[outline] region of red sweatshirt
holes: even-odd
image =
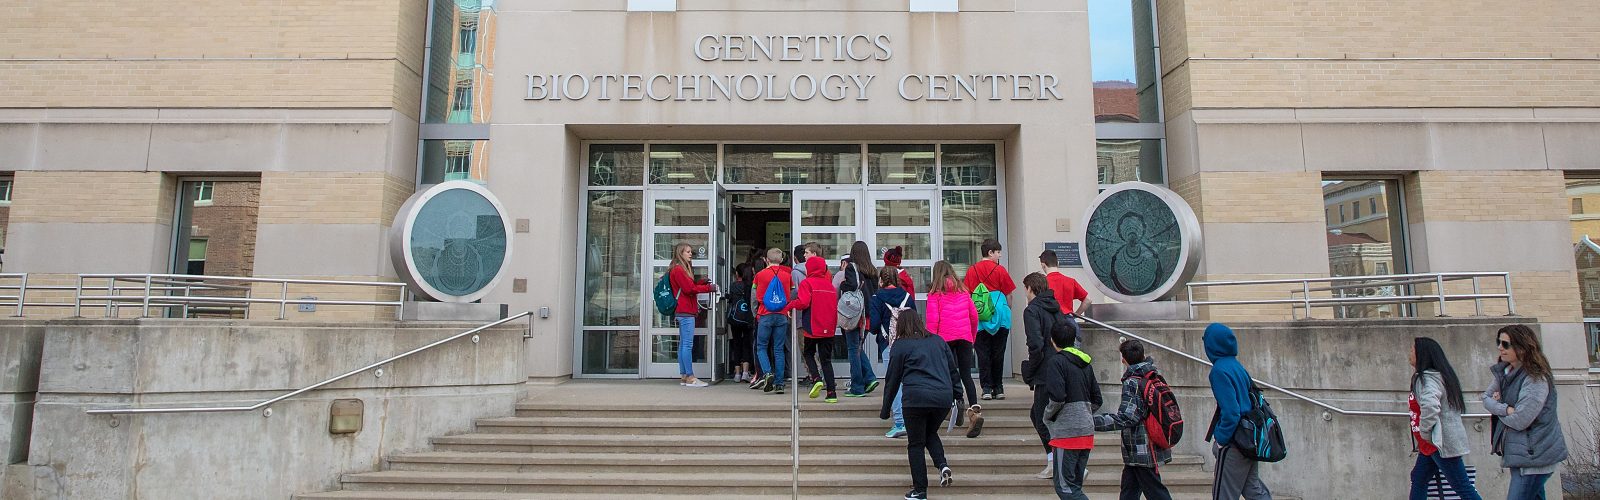
[[[792,292],[794,288],[791,267],[780,265],[771,265],[755,274],[752,287],[753,292],[750,299],[755,308],[755,314],[757,318],[769,314],[786,312],[784,311],[767,311],[764,299],[769,283],[775,278],[779,280],[786,292]],[[790,303],[788,308],[792,308],[795,297],[790,295]]]
[[[910,295],[912,300],[915,300],[916,290],[914,280],[910,273],[904,269],[899,269],[899,276],[900,288],[904,289]]]
[[[969,290],[975,289],[978,284],[982,283],[991,291],[998,291],[1008,296],[1017,288],[1006,269],[996,261],[983,259],[969,268],[964,279],[964,283]]]
[[[677,306],[675,310],[677,314],[697,315],[699,311],[696,294],[712,292],[715,288],[703,280],[697,283],[683,267],[674,265],[669,272],[669,281],[674,292],[677,297]]]
[[[836,335],[838,294],[828,274],[826,262],[820,257],[813,256],[806,261],[807,277],[798,286],[797,299],[791,302],[789,308],[796,310],[809,310],[809,329],[805,329],[805,338],[830,338]]]

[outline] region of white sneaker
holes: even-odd
[[[1047,464],[1042,471],[1035,475],[1036,478],[1041,479],[1053,479],[1054,477],[1052,464]]]
[[[697,379],[692,382],[680,382],[681,386],[692,387],[707,387],[709,384],[702,380]]]

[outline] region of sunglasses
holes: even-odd
[[[1497,342],[1499,347],[1502,349],[1511,350],[1512,346],[1510,342],[1505,340],[1498,340]]]

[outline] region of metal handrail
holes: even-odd
[[[1271,383],[1252,377],[1252,381],[1257,384],[1341,415],[1364,416],[1409,417],[1409,412],[1370,411],[1360,410],[1346,410],[1325,402],[1309,397]],[[1208,366],[1214,366],[1211,362],[1128,331],[1088,317],[1078,316],[1079,321],[1084,321],[1128,337],[1136,339],[1146,344]],[[1462,418],[1488,418],[1490,414],[1463,414]]]
[[[109,314],[114,314],[118,304],[127,303],[142,307],[141,317],[149,317],[151,307],[186,307],[190,304],[221,304],[242,309],[247,318],[250,304],[278,304],[278,320],[286,319],[288,305],[312,305],[396,307],[396,319],[404,317],[404,304],[407,287],[406,283],[282,278],[236,277],[226,276],[171,274],[79,274],[73,306],[75,318],[80,316],[84,301],[103,302]],[[288,298],[290,284],[334,285],[339,286],[366,286],[398,289],[400,297],[392,301],[301,299]],[[209,284],[207,280],[243,283],[263,283],[280,285],[278,299],[253,297],[249,286]],[[193,296],[191,287],[197,286],[245,290],[246,297]],[[108,280],[105,287],[85,286],[85,280],[101,280]],[[160,295],[155,292],[185,290],[185,295]],[[106,295],[85,295],[84,291],[106,290]],[[142,291],[143,295],[120,295],[121,291]],[[134,287],[118,288],[117,282],[134,283]]]
[[[1185,287],[1191,320],[1196,318],[1199,306],[1290,304],[1292,311],[1305,310],[1307,319],[1311,317],[1312,307],[1344,307],[1368,304],[1403,304],[1437,302],[1440,316],[1444,316],[1446,301],[1473,300],[1476,315],[1483,315],[1482,299],[1505,299],[1509,315],[1515,315],[1515,304],[1509,272],[1443,272],[1362,276],[1336,276],[1332,277],[1213,281],[1188,283]],[[1194,296],[1196,288],[1255,285],[1293,284],[1299,286],[1289,291],[1289,299],[1251,299],[1195,301]],[[1344,290],[1391,287],[1406,287],[1429,283],[1436,284],[1434,293],[1381,296],[1344,296]],[[1471,280],[1472,294],[1453,294],[1445,293],[1445,282]],[[1478,278],[1501,278],[1505,293],[1483,293]],[[1340,292],[1337,297],[1312,298],[1312,292]],[[1327,286],[1312,287],[1311,283],[1327,283]]]
[[[275,403],[325,386],[355,375],[390,363],[438,346],[515,320],[532,317],[532,311],[527,311],[479,326],[431,343],[322,381],[248,406],[178,407],[154,408],[113,408],[84,410],[91,415],[187,413],[207,413],[252,411],[268,407]]]

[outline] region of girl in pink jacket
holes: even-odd
[[[928,329],[946,341],[955,357],[968,404],[964,416],[961,412],[956,414],[956,425],[962,425],[963,415],[968,425],[967,437],[974,438],[981,434],[982,424],[981,407],[975,403],[978,398],[976,387],[970,375],[975,364],[973,345],[979,321],[979,317],[969,292],[948,262],[942,260],[935,263],[932,270],[932,278],[926,304],[925,322]]]

